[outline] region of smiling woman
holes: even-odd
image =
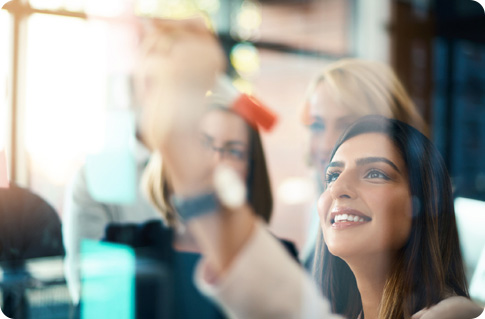
[[[322,194],[319,209],[322,226],[327,245],[332,253],[341,257],[357,255],[361,256],[367,253],[371,257],[364,261],[369,265],[369,260],[374,260],[378,257],[387,258],[388,252],[396,250],[403,246],[409,235],[412,217],[411,208],[411,198],[405,165],[397,149],[387,137],[381,134],[369,133],[354,137],[341,146],[331,162],[327,171],[327,184],[328,190]],[[350,245],[356,238],[360,238],[358,242]]]
[[[319,265],[322,288],[334,312],[345,314],[347,318],[386,319],[390,318],[407,319],[424,307],[434,307],[413,317],[425,319],[472,319],[482,311],[469,301],[460,253],[452,203],[450,181],[442,160],[430,141],[416,129],[402,122],[381,117],[360,119],[347,131],[330,158],[334,162],[329,173],[329,186],[321,201],[323,225],[329,244],[316,253],[325,263]],[[217,172],[209,159],[194,152],[200,147],[200,122],[194,116],[188,116],[184,132],[178,128],[167,131],[165,136],[153,136],[154,148],[164,156],[164,166],[169,174],[174,195],[187,218],[181,219],[196,241],[204,257],[198,264],[195,277],[199,288],[218,303],[231,318],[342,318],[331,314],[327,300],[321,297],[316,286],[274,237],[267,230],[248,200],[241,205],[228,206],[212,178]],[[185,103],[185,96],[195,92],[188,87],[183,91],[176,90],[175,106],[198,111],[206,109],[207,105],[202,97],[193,100],[194,104]],[[202,130],[209,150],[223,151],[227,145]],[[178,56],[166,56],[167,62],[183,63],[187,60],[196,63],[207,63],[202,59],[182,59]],[[166,115],[163,108],[149,108],[148,114],[153,117]],[[227,185],[245,184],[233,174],[234,179]],[[358,147],[357,155],[349,151],[351,145]],[[152,190],[160,193],[160,184],[153,184]],[[333,227],[336,217],[341,229]],[[188,31],[192,25],[180,23]],[[455,307],[457,299],[464,307]],[[175,40],[185,42],[189,37]],[[214,43],[206,40],[205,45]],[[201,72],[208,70],[195,68]],[[146,130],[152,134],[157,131]]]
[[[450,180],[442,159],[436,149],[426,137],[410,126],[398,121],[376,116],[369,116],[357,122],[346,131],[335,147],[326,174],[326,189],[319,199],[319,212],[325,244],[321,241],[317,248],[319,276],[324,294],[330,299],[334,311],[349,318],[407,318],[421,309],[432,305],[452,295],[468,296],[454,213]]]

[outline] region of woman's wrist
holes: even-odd
[[[206,191],[194,196],[188,197],[173,194],[171,197],[171,203],[177,213],[182,220],[182,221],[187,222],[192,219],[200,217],[206,214],[217,212],[221,210],[220,203],[215,191],[211,190],[210,191]]]
[[[237,209],[231,209],[223,208],[216,214],[207,214],[186,222],[190,232],[196,239],[200,248],[213,268],[218,274],[222,274],[229,268],[231,263],[250,238],[256,224],[256,218],[249,206],[246,204]]]

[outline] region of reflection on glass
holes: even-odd
[[[101,1],[97,0],[85,0],[85,12],[90,15],[96,16],[113,17],[120,16],[122,13],[127,11],[131,2],[130,0],[105,0]]]
[[[65,0],[65,4],[64,7],[67,11],[78,12],[83,12],[84,10],[85,4],[85,0]]]
[[[202,13],[213,15],[217,13],[220,7],[220,3],[219,0],[166,0],[162,1],[152,0],[137,0],[135,4],[135,10],[138,15],[166,18],[179,19],[190,17]]]
[[[158,1],[156,0],[137,0],[135,6],[135,13],[139,15],[150,16],[155,12],[156,12],[158,5]]]
[[[4,10],[0,10],[0,151],[5,148],[7,140],[7,134],[8,130],[7,125],[7,97],[7,80],[9,63],[10,39],[9,35],[10,33],[10,17],[8,13]]]
[[[34,8],[44,10],[56,10],[63,9],[64,4],[66,0],[29,0],[30,5]]]
[[[107,82],[106,26],[100,22],[89,23],[81,19],[37,14],[28,19],[25,125],[25,146],[30,159],[30,185],[60,210],[62,201],[62,188],[79,165],[85,154],[99,146],[100,136],[103,132],[104,112],[106,102]]]
[[[212,14],[216,13],[219,9],[220,8],[220,4],[219,0],[195,0],[195,2],[200,10],[202,10]]]
[[[0,187],[8,187],[8,174],[7,161],[8,155],[5,150],[7,143],[8,129],[8,124],[7,117],[8,119],[7,106],[7,81],[9,61],[10,41],[9,33],[10,29],[10,16],[6,11],[0,10]]]

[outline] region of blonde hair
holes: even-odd
[[[141,181],[141,186],[144,194],[160,214],[165,225],[169,227],[175,227],[180,226],[180,224],[175,211],[170,202],[170,196],[172,192],[166,171],[163,166],[161,152],[156,151],[152,153],[150,160],[145,169]]]
[[[411,125],[427,135],[427,126],[407,92],[393,71],[388,65],[378,62],[359,59],[343,59],[331,64],[324,68],[312,82],[309,87],[306,94],[303,109],[303,117],[308,117],[309,111],[309,102],[318,85],[325,81],[334,99],[341,105],[357,115],[361,116],[374,114],[396,119]]]

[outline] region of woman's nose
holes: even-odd
[[[345,172],[340,174],[338,178],[329,185],[330,189],[329,190],[331,194],[334,199],[352,199],[356,198],[357,194],[355,187],[356,180],[350,175],[345,173]]]
[[[222,148],[217,147],[213,146],[212,148],[213,154],[213,159],[215,163],[215,164],[219,164],[224,158],[224,149]]]

